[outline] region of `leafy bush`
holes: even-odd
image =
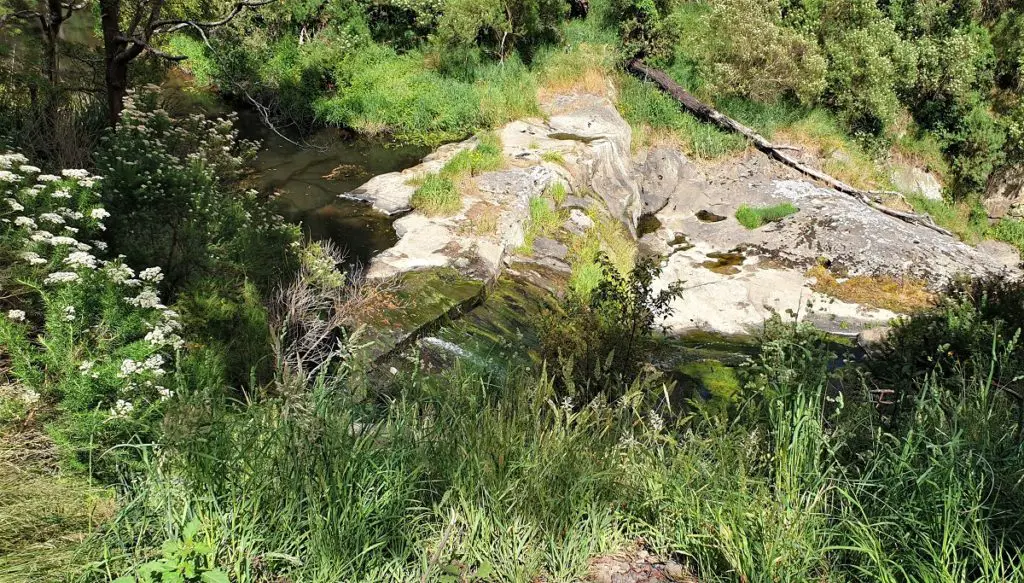
[[[742,0],[716,0],[708,17],[709,21],[708,30],[714,32],[700,43],[702,60],[708,70],[704,76],[708,83],[708,89],[716,95],[739,95],[768,102],[791,96],[806,104],[815,103],[825,86],[826,63],[814,41],[783,25],[781,18],[781,8],[778,1]]]
[[[822,46],[828,59],[827,86],[826,94],[830,105],[838,110],[852,132],[874,136],[882,135],[891,129],[901,108],[897,90],[913,84],[915,74],[913,49],[900,38],[892,21],[888,19],[872,0],[842,0],[826,4],[821,19]]]
[[[178,315],[163,305],[156,289],[163,276],[159,267],[145,269],[137,274],[119,259],[102,260],[105,243],[97,239],[111,215],[100,203],[95,186],[101,179],[83,170],[64,170],[62,176],[40,174],[17,154],[0,157],[4,179],[0,185],[6,204],[0,244],[18,257],[9,268],[26,288],[0,322],[0,336],[14,378],[22,388],[22,400],[28,410],[55,405],[62,414],[50,428],[82,463],[109,446],[127,442],[135,435],[149,435],[162,407],[175,391],[174,381],[165,376],[182,344]],[[103,461],[93,460],[93,471],[104,472],[114,467],[118,459],[132,457],[126,452],[114,452]]]
[[[671,302],[681,296],[681,282],[664,289],[655,291],[654,282],[661,269],[652,259],[641,259],[629,273],[622,274],[603,255],[598,259],[602,270],[601,280],[586,298],[571,292],[567,294],[560,311],[545,314],[540,325],[541,357],[554,368],[566,395],[587,402],[602,393],[611,400],[620,396],[640,375],[650,356],[652,338],[657,322],[671,312]]]
[[[1019,282],[992,280],[957,283],[949,291],[948,297],[941,306],[898,324],[890,335],[883,349],[884,358],[871,367],[874,375],[883,385],[897,390],[892,423],[906,423],[923,389],[922,379],[935,379],[931,389],[959,393],[973,386],[964,379],[990,378],[992,391],[1004,388],[1013,392],[1024,378],[1024,357],[1018,347],[1024,321],[1024,286]]]
[[[1003,219],[993,227],[992,232],[993,237],[1011,244],[1017,247],[1024,256],[1024,221],[1012,219]]]
[[[129,263],[158,265],[167,276],[163,286],[173,293],[217,270],[239,271],[265,287],[286,272],[289,265],[288,247],[297,237],[297,230],[271,211],[255,191],[243,191],[236,185],[246,159],[255,151],[252,143],[237,140],[232,119],[206,120],[200,113],[177,120],[157,106],[155,92],[145,91],[129,99],[115,132],[106,138],[96,164],[106,178],[100,183],[103,199],[111,215],[106,236],[115,250],[125,255]]]
[[[526,61],[530,60],[534,51],[539,45],[560,40],[562,22],[568,14],[568,3],[558,0],[486,0],[482,2],[469,0],[448,0],[438,24],[435,39],[443,51],[461,55],[478,51],[496,56],[502,62],[517,49]]]
[[[799,211],[800,210],[789,202],[770,206],[758,207],[753,207],[744,204],[739,207],[736,212],[736,218],[742,225],[748,229],[755,229],[771,222],[776,222]]]
[[[675,23],[670,17],[674,4],[672,0],[612,0],[611,4],[606,16],[612,24],[618,26],[624,54],[631,58],[639,58],[657,61],[671,55],[673,43],[679,38]]]

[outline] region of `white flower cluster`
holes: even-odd
[[[110,411],[110,414],[115,417],[126,417],[134,411],[134,405],[129,401],[118,399],[113,407]]]
[[[136,361],[132,359],[124,359],[121,364],[120,369],[119,376],[123,378],[149,373],[151,373],[155,376],[162,376],[165,372],[162,368],[164,361],[164,357],[160,354],[153,354],[144,361]]]

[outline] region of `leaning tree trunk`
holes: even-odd
[[[865,204],[881,212],[909,223],[923,226],[948,236],[954,236],[951,232],[935,224],[931,217],[890,208],[880,203],[880,195],[898,193],[860,190],[825,173],[810,167],[782,152],[782,148],[775,145],[752,129],[725,115],[697,99],[662,71],[648,66],[639,59],[634,59],[626,63],[626,70],[643,79],[652,81],[674,98],[687,110],[702,119],[716,125],[725,130],[741,134],[751,141],[756,148],[782,163],[826,184],[837,191],[853,196]]]

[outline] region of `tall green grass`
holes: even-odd
[[[835,355],[822,335],[775,321],[761,342],[761,353],[745,370],[735,405],[726,408],[665,400],[670,393],[651,377],[616,402],[571,403],[544,376],[517,369],[498,378],[458,369],[432,376],[415,369],[390,381],[371,402],[350,397],[355,377],[317,381],[311,388],[237,407],[225,406],[205,390],[184,396],[169,426],[178,427],[141,481],[132,484],[122,512],[103,536],[109,560],[92,566],[95,575],[130,572],[161,540],[179,537],[183,526],[198,520],[204,537],[217,542],[217,563],[239,582],[279,577],[305,581],[434,581],[443,574],[494,581],[573,581],[583,575],[592,556],[619,551],[641,536],[655,551],[680,557],[705,581],[1023,581],[1024,526],[1019,514],[1024,453],[1017,433],[1017,404],[999,379],[1017,345],[1008,337],[993,344],[991,355],[964,355],[990,374],[971,374],[971,366],[915,379],[908,412],[897,425],[877,409],[865,387],[830,369]]]

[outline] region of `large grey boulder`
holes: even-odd
[[[1006,217],[1015,218],[1024,218],[1024,165],[1002,167],[995,172],[990,177],[984,201],[984,205],[990,218],[999,219]]]
[[[687,188],[693,188],[696,181],[700,180],[700,174],[690,161],[676,148],[661,147],[650,150],[637,166],[644,214],[655,213],[663,209],[674,195],[685,192]]]
[[[618,112],[612,103],[604,98],[584,94],[583,96],[566,96],[556,99],[553,106],[556,112],[548,121],[548,138],[559,140],[580,142],[586,146],[586,152],[577,160],[584,184],[600,196],[611,215],[622,221],[634,235],[636,222],[643,211],[639,185],[630,154],[631,128]]]
[[[914,167],[899,166],[892,171],[891,178],[897,189],[905,194],[917,195],[929,200],[942,201],[942,185],[933,174]]]
[[[369,203],[376,210],[389,215],[397,214],[411,210],[410,201],[416,189],[411,183],[413,176],[400,172],[394,172],[375,176],[361,186],[341,196]]]

